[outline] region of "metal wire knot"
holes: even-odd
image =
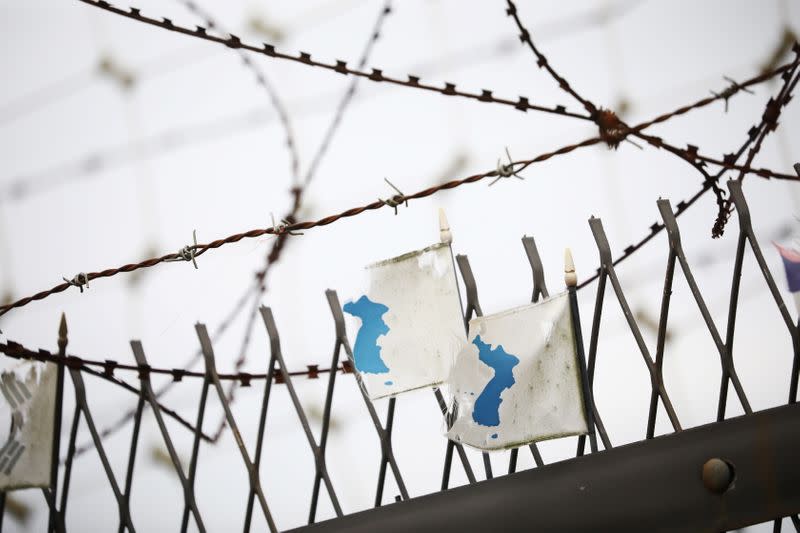
[[[500,179],[514,177],[520,180],[524,180],[525,178],[519,175],[514,169],[515,164],[510,155],[508,148],[506,146],[505,150],[508,160],[508,164],[502,164],[500,158],[498,158],[496,171],[497,177],[488,185],[491,186],[498,182]]]
[[[168,262],[185,261],[191,261],[193,264],[195,269],[198,269],[198,266],[196,262],[196,250],[198,247],[196,236],[196,230],[193,230],[193,245],[187,245],[183,247],[177,252],[175,257],[170,259],[165,260]]]
[[[62,278],[65,282],[72,286],[77,286],[82,294],[84,285],[88,290],[89,286],[88,284],[89,282],[88,275],[82,272],[75,275],[71,280],[63,277]]]
[[[724,99],[725,105],[725,112],[727,113],[728,109],[729,99],[735,94],[739,91],[743,91],[753,95],[753,91],[741,85],[733,79],[723,75],[723,79],[731,84],[731,86],[725,89],[720,93],[714,91],[710,91],[715,97]]]
[[[383,180],[398,193],[397,194],[387,199],[378,198],[383,204],[388,205],[394,209],[395,216],[398,214],[398,207],[403,204],[408,208],[408,200],[404,194],[393,184],[386,178]]]
[[[291,225],[289,221],[285,219],[281,219],[281,223],[276,225],[275,219],[273,213],[270,213],[270,218],[271,216],[273,235],[280,235],[286,233],[292,236],[299,236],[304,234],[303,232],[287,231],[287,228]]]

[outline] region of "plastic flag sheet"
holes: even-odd
[[[57,366],[47,363],[25,362],[11,369],[3,371],[0,377],[0,434],[0,490],[7,490],[34,487],[48,487],[50,479],[56,375]]]
[[[368,266],[369,286],[367,293],[343,305],[351,329],[356,331],[353,347],[354,363],[372,400],[424,387],[440,385],[446,378],[454,358],[466,340],[456,279],[449,244],[439,244]]]
[[[568,297],[565,293],[541,302],[470,320],[468,341],[458,355],[448,379],[451,403],[447,418],[447,436],[452,440],[483,450],[496,450],[512,448],[536,441],[588,433],[581,382],[581,371],[577,354]]]

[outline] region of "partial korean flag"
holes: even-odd
[[[348,319],[348,328],[355,332],[353,348],[354,365],[361,376],[369,397],[373,400],[421,388],[440,385],[445,379],[456,355],[466,340],[457,283],[449,244],[441,243],[367,266],[369,283],[367,293],[342,305]]]
[[[575,337],[567,292],[541,302],[470,320],[468,342],[458,355],[448,379],[451,400],[450,409],[446,418],[448,439],[482,450],[499,450],[513,448],[533,442],[565,436],[587,434],[588,428],[581,378],[581,368],[576,350]]]
[[[0,447],[0,491],[36,487],[48,487],[50,483],[50,476],[53,434],[54,406],[57,368],[55,364],[36,362],[24,362],[12,368],[3,371],[0,375]]]

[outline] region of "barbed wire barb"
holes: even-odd
[[[501,158],[497,158],[497,166],[496,168],[497,178],[492,181],[489,185],[491,187],[500,180],[504,178],[514,177],[524,181],[525,178],[519,175],[514,169],[514,163],[507,147],[505,147],[505,152],[508,159],[508,164],[501,164]]]
[[[406,196],[401,192],[399,188],[386,178],[384,176],[384,181],[392,188],[397,192],[397,194],[387,199],[379,199],[382,203],[391,207],[394,209],[394,214],[397,215],[398,213],[398,208],[400,205],[404,205],[408,208],[408,200]]]
[[[87,274],[83,272],[76,274],[73,278],[69,279],[65,277],[61,278],[70,286],[77,286],[82,294],[84,290],[84,285],[88,290],[89,286],[89,278]]]
[[[724,100],[724,110],[727,114],[729,106],[729,98],[740,91],[746,92],[750,94],[755,94],[752,90],[742,86],[733,79],[727,76],[723,76],[723,79],[731,84],[728,88],[719,93],[714,91],[710,91],[713,95]]]
[[[193,245],[187,245],[183,247],[176,253],[174,257],[165,260],[165,262],[190,261],[192,262],[195,269],[199,269],[196,260],[196,251],[198,247],[196,236],[196,230],[193,230],[192,237],[193,235]]]

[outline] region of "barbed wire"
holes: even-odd
[[[29,172],[3,180],[4,185],[0,186],[0,202],[3,197],[19,200],[36,193],[89,176],[111,166],[123,164],[130,159],[144,154],[149,156],[219,137],[225,138],[234,133],[270,122],[276,115],[263,108],[254,109],[182,128],[171,129],[140,140],[132,146],[127,143],[121,146],[92,152],[77,159],[56,165],[37,172]],[[639,125],[635,130],[641,130],[720,100],[726,101],[738,92],[771,79],[787,70],[792,64],[784,64],[741,83],[733,82],[723,89],[711,92],[714,96],[702,99],[690,105],[683,106]],[[294,114],[314,113],[327,108],[324,102],[334,95],[325,92],[303,100]],[[417,65],[423,72],[436,71],[435,67],[448,61],[448,57]],[[519,40],[511,39],[510,44],[516,44]],[[586,21],[594,20],[595,14]],[[628,5],[634,2],[620,2]]]
[[[572,36],[580,32],[598,27],[620,19],[634,10],[638,6],[644,4],[647,0],[620,0],[609,6],[605,5],[595,6],[582,12],[567,15],[554,20],[544,22],[537,30],[538,41],[544,41]],[[514,37],[503,37],[492,39],[448,54],[440,58],[429,61],[427,65],[435,70],[446,70],[463,67],[472,67],[484,61],[509,54],[518,51],[519,40]]]
[[[765,137],[777,128],[782,109],[792,98],[791,93],[800,79],[796,74],[800,65],[800,48],[795,46],[796,58],[793,66],[782,74],[784,83],[777,97],[769,99],[766,105],[759,124],[748,131],[748,138],[747,145],[754,144],[749,150],[744,166],[737,165],[736,161],[741,157],[742,153],[734,154],[727,154],[720,163],[722,168],[716,178],[711,178],[703,168],[702,162],[708,162],[708,158],[697,158],[697,148],[691,145],[682,150],[663,142],[660,138],[649,136],[637,131],[636,136],[658,147],[662,147],[684,159],[698,169],[706,178],[705,182],[715,194],[718,208],[718,213],[712,229],[712,238],[718,238],[722,236],[727,223],[733,210],[731,199],[724,194],[718,184],[719,179],[726,170],[738,169],[740,182],[745,174],[745,169],[749,168],[760,149]]]
[[[727,102],[730,97],[751,84],[758,83],[781,73],[785,73],[789,67],[796,66],[797,60],[793,63],[777,69],[769,76],[759,76],[747,83],[738,84],[734,82],[731,87],[719,94],[709,97],[647,122],[631,128],[620,121],[613,116],[611,120],[603,116],[602,111],[591,102],[578,95],[569,85],[547,62],[545,57],[539,53],[535,46],[527,33],[527,42],[537,56],[540,66],[545,66],[561,87],[582,103],[587,110],[593,113],[593,117],[557,112],[557,114],[594,121],[600,129],[600,137],[589,139],[573,145],[569,145],[553,152],[546,153],[531,159],[512,162],[508,165],[518,172],[535,162],[539,162],[561,154],[568,153],[578,148],[598,144],[603,142],[611,146],[625,139],[628,135],[633,134],[660,148],[665,148],[693,164],[706,178],[702,189],[688,201],[678,203],[678,216],[696,201],[700,196],[713,187],[715,183],[726,169],[738,169],[742,174],[753,173],[762,177],[797,180],[795,175],[777,173],[767,169],[754,169],[750,166],[752,162],[752,157],[743,165],[736,165],[735,159],[724,158],[720,160],[699,154],[695,147],[690,146],[685,149],[677,148],[664,142],[659,137],[642,135],[640,131],[653,124],[665,121],[673,117],[709,104],[719,99],[723,99]],[[307,229],[332,223],[341,218],[357,215],[367,210],[377,209],[393,203],[385,200],[380,200],[359,208],[355,208],[312,222],[297,223],[289,222],[263,230],[252,230],[243,234],[239,234],[204,245],[197,245],[186,247],[177,254],[172,254],[151,260],[156,262],[149,265],[147,261],[133,265],[126,265],[117,269],[112,269],[98,273],[82,274],[81,287],[90,280],[99,277],[107,277],[125,271],[130,271],[155,265],[165,261],[186,260],[186,251],[190,252],[192,260],[206,251],[230,243],[246,238],[256,237],[267,234],[274,234],[278,238],[270,253],[271,256],[277,250],[279,255],[282,244],[278,245],[279,241],[286,243],[286,236],[300,229]],[[403,201],[420,198],[434,194],[439,191],[457,187],[466,183],[472,183],[488,177],[497,177],[499,171],[495,170],[482,174],[475,175],[459,180],[455,180],[419,192],[408,196],[399,194]],[[61,290],[52,290],[49,294],[39,293],[30,298],[24,303],[25,298],[8,306],[0,307],[0,316],[12,308],[24,306],[31,301],[44,298],[55,292],[60,292],[76,283],[66,282]],[[276,57],[298,61],[315,66],[341,71],[337,68],[343,63],[338,60],[336,67],[311,61],[310,55],[301,52],[300,59],[276,53],[273,48],[273,54],[266,54]],[[366,77],[375,81],[383,81],[396,82],[390,78],[384,79],[380,70],[373,69],[373,73],[368,75],[362,71],[364,65],[360,65],[356,70],[345,68],[345,73],[359,77]],[[173,31],[188,32],[193,33],[189,30],[172,25],[171,21],[166,20],[162,23],[142,16],[133,8],[130,14],[125,15],[141,21],[160,26],[172,26]],[[695,160],[715,164],[723,168],[716,180],[707,174]],[[615,261],[615,264],[623,260],[661,230],[651,228],[651,233],[635,247],[626,248],[625,253]],[[178,382],[185,375],[204,375],[199,373],[184,373],[189,371],[170,369],[156,369],[173,375],[173,382]],[[461,96],[476,97],[467,93],[459,93],[455,91],[455,86],[448,83],[441,94]],[[231,381],[243,383],[252,375],[245,373],[229,374]],[[80,0],[85,3],[89,3],[116,12],[107,2],[96,2],[92,0]],[[144,369],[127,365],[117,365],[113,368],[150,372],[154,371],[148,368]],[[245,45],[232,46],[226,40],[215,37],[207,39],[222,43],[234,48],[252,49]],[[759,141],[753,151],[757,152],[761,141],[765,135],[766,125],[759,130]],[[496,103],[507,103],[496,99],[486,99],[478,96],[479,101],[496,101]],[[103,363],[94,361],[90,363],[108,365],[103,367],[106,372],[109,365],[115,362]],[[230,35],[228,41],[238,41],[237,37]],[[295,194],[295,205],[299,206],[298,194]],[[523,42],[526,42],[525,36],[527,32],[521,27],[523,34]],[[588,284],[593,279],[587,279],[580,286]],[[745,146],[754,140],[752,134]],[[487,92],[491,95],[491,91],[483,91],[481,96],[485,96]],[[564,110],[563,106],[559,106],[555,109]],[[412,83],[411,87],[421,85]],[[788,83],[790,77],[784,77]],[[403,86],[407,83],[397,82]],[[175,379],[176,374],[182,377]],[[427,89],[426,85],[419,88]],[[118,14],[126,14],[126,11]],[[513,6],[511,1],[508,5]],[[262,379],[267,378],[264,374]],[[132,15],[135,11],[136,17]],[[743,152],[744,146],[739,154]],[[410,81],[414,80],[413,76]]]
[[[233,35],[226,38],[208,33],[208,29],[202,26],[192,29],[174,24],[170,19],[164,18],[160,20],[142,15],[140,9],[132,7],[127,10],[116,7],[104,0],[77,0],[84,3],[136,21],[200,39],[217,43],[236,49],[246,50],[273,58],[281,59],[346,75],[368,79],[377,83],[381,82],[440,94],[446,96],[465,98],[486,103],[492,103],[512,107],[524,112],[529,110],[586,120],[592,120],[589,116],[569,111],[564,106],[558,105],[550,107],[530,103],[529,98],[522,96],[515,100],[493,96],[493,90],[483,89],[479,94],[458,89],[456,84],[447,82],[441,87],[424,83],[415,75],[409,75],[404,79],[384,75],[383,69],[372,68],[370,72],[361,69],[348,67],[347,61],[337,60],[334,65],[315,60],[310,53],[302,52],[295,56],[278,51],[274,46],[266,43],[259,47],[242,41],[240,37]]]
[[[699,172],[714,193],[718,209],[717,216],[712,229],[712,237],[717,238],[722,235],[732,209],[730,200],[717,182],[719,178],[713,179],[703,168],[705,163],[717,164],[725,169],[740,169],[740,180],[744,175],[743,168],[749,168],[764,136],[777,127],[777,120],[780,114],[781,104],[771,99],[768,103],[764,112],[762,123],[765,127],[757,135],[756,144],[746,162],[744,167],[738,167],[729,155],[721,161],[698,153],[698,147],[690,145],[683,149],[666,142],[660,137],[644,134],[631,128],[617,116],[614,110],[602,108],[578,93],[552,66],[545,55],[535,45],[529,32],[522,22],[515,4],[512,0],[508,0],[506,14],[513,19],[520,33],[519,38],[533,53],[540,68],[544,68],[561,89],[583,105],[599,129],[601,138],[610,146],[615,148],[624,140],[631,142],[628,136],[632,135],[659,149],[664,149],[685,160]],[[784,103],[788,102],[793,85],[789,81],[797,66],[797,61],[800,57],[800,47],[796,44],[792,48],[796,55],[794,64],[782,74],[787,84],[788,91]],[[735,81],[731,80],[731,87],[720,93],[711,93],[716,97],[723,97],[727,108],[729,96],[735,91],[744,90]],[[765,169],[761,169],[760,175],[765,178],[778,177]],[[795,175],[784,175],[781,179],[794,179]]]
[[[571,96],[580,103],[589,114],[592,120],[596,121],[598,109],[594,103],[583,97],[573,89],[567,80],[559,74],[551,65],[547,59],[538,49],[534,43],[529,32],[522,23],[519,17],[516,6],[513,1],[507,0],[507,8],[506,12],[507,16],[512,17],[520,32],[519,39],[524,44],[531,50],[536,57],[538,66],[545,69],[549,74],[557,83],[562,90]]]
[[[246,239],[250,239],[270,235],[281,236],[293,232],[329,225],[342,219],[356,216],[368,211],[376,210],[390,204],[383,200],[379,200],[357,207],[351,208],[336,214],[330,215],[314,221],[297,222],[274,227],[255,229],[235,234],[211,242],[188,247],[194,252],[194,257],[198,258],[208,251]],[[86,282],[152,267],[162,263],[183,260],[182,253],[172,253],[135,263],[131,263],[97,272],[84,273]],[[427,188],[412,194],[405,196],[405,200],[424,198],[443,190],[452,189],[468,183],[474,183],[483,179],[497,175],[496,169],[451,181]],[[9,311],[64,291],[74,284],[64,282],[51,288],[20,299],[12,303],[0,307],[0,317]],[[553,157],[571,152],[581,147],[594,145],[603,142],[599,137],[595,137],[542,154],[530,160],[513,162],[512,165],[524,165],[523,169],[531,164],[547,160]],[[276,248],[278,242],[285,242],[285,236],[283,240],[277,240],[270,253],[279,253],[280,248]]]
[[[342,219],[359,215],[367,211],[376,210],[388,205],[383,199],[362,206],[349,209],[314,221],[294,222],[277,227],[254,229],[193,247],[194,256],[198,257],[210,250],[248,238],[255,238],[267,235],[280,235],[327,225]],[[164,262],[176,261],[182,259],[181,253],[173,253],[135,263],[128,264],[98,272],[87,273],[86,280],[109,277],[122,273],[152,267]],[[600,137],[593,137],[575,144],[567,145],[554,151],[541,154],[531,159],[511,162],[511,166],[520,171],[532,165],[583,147],[595,145],[607,141]],[[495,177],[499,174],[494,170],[439,184],[406,196],[406,200],[423,198],[444,190],[452,189],[470,183],[474,183],[488,177]],[[66,282],[0,307],[0,317],[11,310],[64,291],[72,285]],[[800,180],[796,175],[783,174],[764,169],[751,169],[724,162],[723,168],[736,168],[747,173],[755,173],[761,177],[771,177],[795,181]],[[704,98],[686,107],[696,110],[724,97],[721,95]],[[757,82],[749,80],[740,84],[735,92],[741,91]],[[686,149],[688,160],[701,157],[696,151]],[[285,237],[276,241],[271,253],[279,253],[278,243],[285,243]],[[638,125],[628,129],[632,132],[641,132],[642,126]],[[769,78],[761,75],[756,78],[761,82]],[[773,74],[783,73],[786,69],[782,67]],[[798,64],[797,59],[789,65]]]
[[[26,115],[88,86],[103,74],[96,66],[71,73],[66,76],[13,99],[0,105],[0,124]],[[595,7],[576,14],[572,14],[544,23],[537,31],[540,40],[562,38],[609,23],[624,17],[647,0],[619,0],[610,6]],[[518,40],[513,38],[499,38],[431,60],[415,67],[425,72],[433,70],[445,70],[467,66],[473,67],[477,64],[512,52]],[[209,57],[202,55],[187,55],[184,49],[165,58],[163,54],[132,68],[135,75],[136,85],[145,80],[172,73],[181,68],[192,65]],[[290,23],[288,34],[293,35],[313,29],[322,19],[303,15],[297,20],[303,20],[303,25]],[[774,61],[763,66],[763,71],[769,71],[777,66],[781,56],[776,55]],[[318,13],[319,9],[315,7],[312,13]],[[105,158],[95,157],[96,161]]]
[[[706,177],[700,189],[687,200],[678,202],[675,207],[675,215],[677,219],[702,197],[706,193],[714,187],[718,187],[718,183],[728,169],[722,168],[715,176],[709,176],[703,168],[699,166],[699,171]],[[761,132],[773,127],[777,120],[771,121],[771,115],[765,112],[762,116],[760,122],[748,130],[746,139],[736,152],[724,156],[726,161],[735,162],[747,151],[750,146],[759,136]],[[612,264],[616,266],[632,255],[662,231],[666,228],[663,223],[656,222],[649,227],[649,232],[637,242],[625,248],[622,254],[613,260]],[[784,83],[776,97],[767,101],[765,108],[769,108],[774,105],[773,102],[778,102],[778,110],[783,105],[787,104],[790,98],[790,92],[797,80],[792,81],[791,76],[784,78]],[[600,274],[599,267],[595,274],[582,281],[576,288],[582,289],[598,278]],[[794,72],[800,65],[800,55],[788,66],[785,72]],[[728,207],[720,204],[718,195],[718,205],[720,212],[729,215],[730,211]],[[718,229],[719,218],[714,229]],[[724,228],[724,221],[722,223],[720,230]],[[758,150],[753,152],[753,158]]]
[[[0,342],[0,352],[13,359],[47,362],[58,364],[62,363],[69,368],[77,369],[112,383],[138,396],[141,394],[139,390],[128,383],[115,376],[113,369],[116,362],[108,361],[109,367],[105,363],[74,356],[66,356],[62,358],[57,354],[53,354],[47,350],[41,349],[34,351],[8,339],[5,343]],[[191,431],[195,431],[194,426],[179,415],[173,410],[159,403],[159,405],[163,412]],[[139,371],[139,377],[146,375],[147,369],[133,369]],[[203,433],[201,435],[204,440],[210,441],[211,437]],[[99,371],[91,367],[103,367],[103,372]],[[132,365],[124,365],[129,367]]]
[[[170,376],[173,382],[180,382],[185,378],[202,378],[206,376],[205,372],[174,368],[161,368],[148,365],[133,365],[107,359],[102,361],[73,355],[68,355],[62,358],[57,354],[44,349],[34,350],[26,347],[19,343],[9,340],[0,343],[0,352],[12,358],[17,359],[45,362],[58,364],[62,363],[70,368],[76,368],[119,385],[137,394],[140,392],[130,385],[117,379],[115,375],[116,371],[137,372],[139,379],[152,375],[159,375]],[[284,383],[280,371],[276,369],[272,374],[239,372],[227,373],[219,373],[220,380],[238,382],[243,386],[249,386],[251,381],[259,381],[271,377],[275,383]],[[331,368],[321,368],[317,365],[307,365],[305,370],[288,372],[290,376],[306,376],[310,379],[317,379],[320,374],[330,373]],[[353,367],[350,361],[343,361],[342,365],[336,368],[335,372],[353,373]],[[190,424],[184,422],[185,426],[191,428]]]

